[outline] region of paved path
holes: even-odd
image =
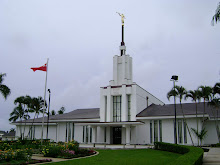
[[[55,158],[48,157],[44,157],[43,154],[33,154],[32,157],[32,159],[40,160],[45,159],[52,159],[52,162],[57,162],[69,160],[69,159]],[[43,162],[45,163],[41,163],[44,164],[49,163],[51,162]],[[38,164],[40,164],[39,162]]]
[[[204,152],[203,165],[220,165],[220,148],[210,148],[209,152]]]

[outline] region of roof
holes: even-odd
[[[53,120],[59,120],[76,119],[92,119],[99,118],[99,108],[92,108],[88,109],[77,109],[67,113],[54,115],[50,115],[49,118],[49,123],[53,123]],[[22,121],[18,121],[12,123],[22,123],[20,122],[32,123],[33,121],[33,119],[29,119],[25,121],[24,120]],[[34,119],[34,123],[42,123],[42,121],[43,117],[39,117],[41,118],[36,118]],[[47,123],[47,116],[44,117],[44,122]]]
[[[174,116],[174,104],[160,105],[151,104],[150,106],[146,108],[138,114],[135,116],[140,117],[149,117],[166,116]],[[185,115],[196,115],[196,104],[194,103],[183,103],[182,105],[182,110],[181,109],[181,108],[180,104],[176,104],[176,115],[183,115],[183,113],[182,112],[183,109],[184,114]],[[217,112],[217,109],[219,112],[220,108],[215,108],[211,106],[209,106],[206,102],[205,104],[205,114],[207,114],[212,118],[216,116]],[[204,104],[203,102],[201,103],[197,103],[197,113],[198,115],[202,115],[204,110]],[[217,115],[220,116],[220,114]]]
[[[90,109],[79,109],[72,111],[68,113],[60,114],[62,115],[56,115],[52,118],[50,119],[53,120],[58,120],[73,119],[90,119],[99,118],[99,108],[92,108]]]
[[[5,134],[7,132],[3,131],[0,131],[0,134]]]
[[[8,133],[6,133],[1,137],[14,137],[16,133],[15,131],[12,131]]]

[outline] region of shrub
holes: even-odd
[[[155,145],[155,149],[157,149],[172,152],[184,154],[175,160],[169,163],[169,165],[202,165],[203,155],[204,152],[203,149],[191,146],[187,146],[172,144],[160,142],[156,142]],[[186,149],[183,149],[184,148]],[[178,151],[179,150],[181,151]]]
[[[62,150],[60,156],[66,158],[72,158],[76,157],[75,152],[75,151],[67,149],[66,150]]]
[[[66,146],[67,149],[72,150],[77,152],[79,149],[79,143],[78,142],[73,140],[73,141],[67,143]]]
[[[49,145],[44,147],[44,150],[43,148],[42,152],[45,157],[58,157],[63,149],[64,149],[64,146],[52,144]]]
[[[5,151],[0,151],[0,162],[4,161],[19,160],[24,160],[26,161],[30,159],[32,154],[31,150],[29,149],[24,149],[26,150],[22,149],[23,150],[19,149],[15,150],[10,149]]]

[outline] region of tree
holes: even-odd
[[[0,91],[5,99],[6,100],[8,96],[9,96],[11,92],[10,88],[3,84],[2,84],[4,80],[5,75],[6,76],[5,72],[4,74],[0,73]]]
[[[192,138],[191,133],[188,127],[188,125],[186,121],[182,106],[182,102],[183,96],[185,96],[187,93],[186,89],[182,86],[175,86],[175,88],[173,88],[168,92],[167,97],[169,101],[170,97],[175,96],[179,98],[181,109],[183,116],[184,123],[185,123],[191,139],[193,146],[194,144]]]
[[[214,95],[219,94],[220,94],[220,83],[216,83],[214,87],[213,88],[213,93]]]
[[[215,118],[215,123],[217,135],[219,142],[220,144],[220,135],[218,123],[218,110],[220,107],[220,98],[214,98],[207,104],[210,106],[211,106],[216,109],[216,113],[211,112],[213,113],[213,115]],[[215,115],[215,114],[216,114],[216,118]]]
[[[19,119],[21,123],[22,126],[22,120],[24,117],[24,110],[20,104],[18,106],[14,108],[14,109],[10,114],[10,116],[9,121],[14,122],[18,120]],[[20,125],[20,137],[22,140],[22,130]]]
[[[208,86],[201,86],[197,89],[200,91],[199,93],[201,97],[202,98],[203,98],[204,107],[203,116],[203,125],[204,127],[204,122],[205,108],[205,102],[210,100],[210,99],[212,92],[212,87]]]
[[[189,90],[187,94],[185,95],[185,99],[187,99],[189,97],[193,99],[191,100],[195,102],[196,114],[197,129],[196,130],[198,133],[198,124],[197,109],[197,99],[199,102],[200,98],[200,94],[198,93],[201,93],[197,90],[192,91],[194,90],[192,90]],[[199,144],[199,138],[198,140],[198,146]]]
[[[192,144],[194,145],[192,138],[191,133],[189,129],[188,125],[186,121],[184,112],[182,106],[182,101],[183,97],[187,95],[187,90],[182,86],[175,86],[177,93],[177,97],[179,98],[181,109],[183,115],[184,123],[185,123],[189,134],[191,139]]]
[[[30,134],[31,129],[32,130],[34,121],[36,117],[36,115],[38,119],[38,115],[41,113],[43,113],[44,105],[44,101],[42,97],[40,96],[38,97],[36,97],[32,98],[30,106],[30,110],[28,110],[32,113],[36,113],[34,114],[34,118],[32,122],[31,128],[30,127],[28,135],[29,134]]]
[[[9,132],[15,132],[17,130],[15,128],[11,128]]]
[[[174,99],[174,105],[175,113],[174,128],[174,143],[177,144],[177,133],[176,129],[177,131],[176,126],[176,101],[175,97],[177,96],[177,92],[175,88],[175,86],[167,93],[167,97],[169,101],[170,97],[172,97],[173,95]]]
[[[58,114],[63,114],[65,110],[65,107],[63,105],[58,112]]]
[[[200,142],[200,148],[202,144],[202,142],[206,136],[207,134],[207,130],[204,128],[199,132],[193,128],[191,128],[191,129],[195,135],[196,135]]]
[[[220,1],[219,3],[216,10],[215,14],[212,18],[212,24],[213,26],[215,22],[216,23],[220,21]]]
[[[56,111],[54,110],[52,110],[51,113],[51,115],[56,115]]]
[[[26,123],[26,119],[27,120],[30,118],[29,113],[31,101],[32,100],[30,96],[26,95],[27,96],[21,96],[15,99],[14,103],[15,105],[19,104],[22,108],[24,110],[24,114],[23,119],[25,120],[25,124],[23,132],[23,134],[25,134]],[[24,137],[24,135],[22,136]]]

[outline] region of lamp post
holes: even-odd
[[[177,144],[177,133],[176,129],[177,131],[176,126],[176,96],[174,93],[174,111],[175,115],[174,126],[174,143]],[[173,88],[175,91],[175,82],[178,80],[178,76],[174,75],[171,77],[171,81],[173,81]]]
[[[50,97],[51,93],[50,89],[48,89],[49,95],[49,99],[48,112],[47,125],[47,134],[46,139],[48,139],[48,126],[49,122],[50,108]]]

